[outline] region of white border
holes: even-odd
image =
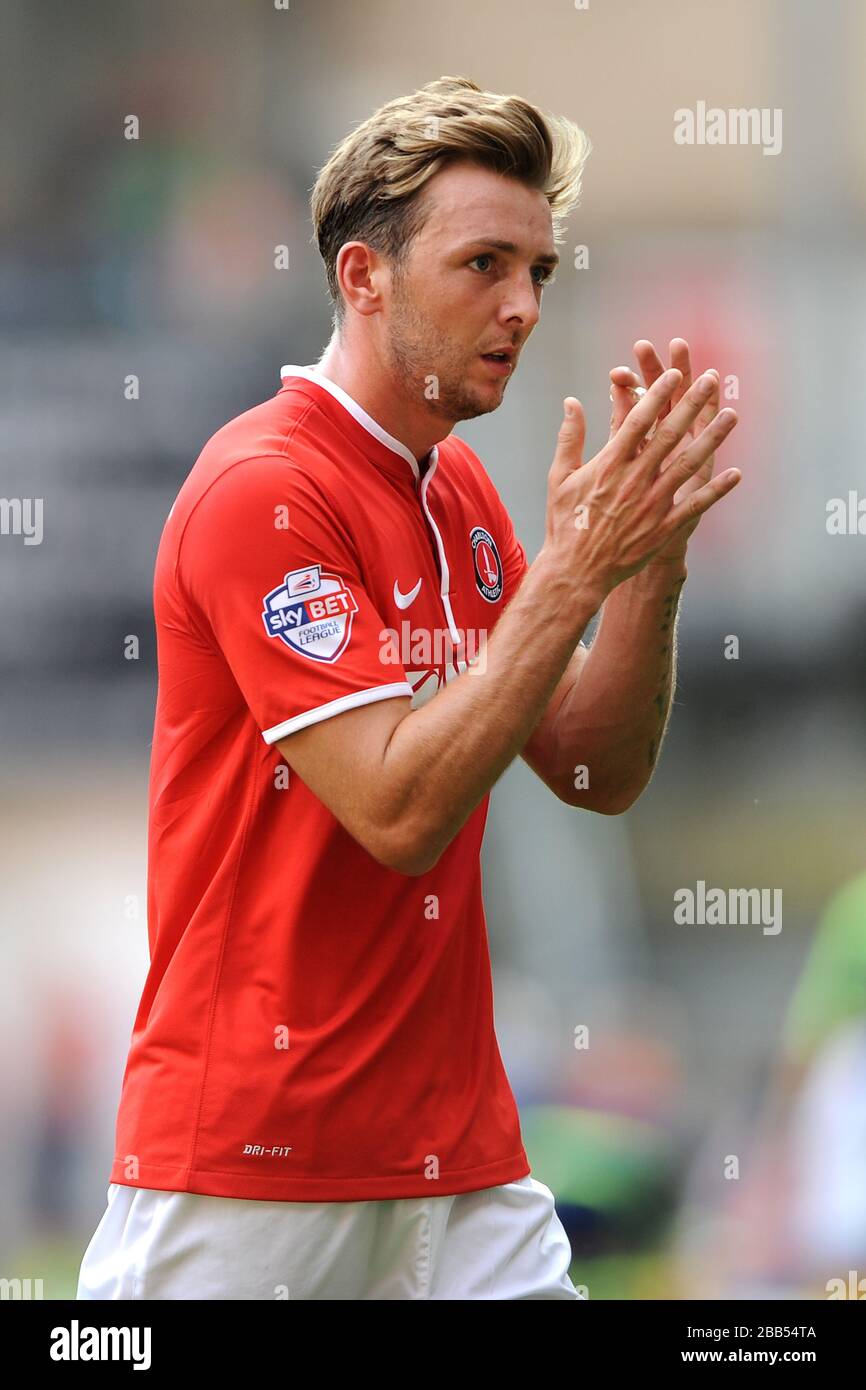
[[[415,478],[421,478],[418,461],[410,449],[382,427],[341,387],[311,366],[298,366],[289,364],[282,367],[280,371],[281,379],[292,376],[301,377],[313,382],[327,391],[377,440],[397,454],[411,465]],[[438,459],[438,444],[431,448],[429,468],[433,466]]]
[[[418,461],[407,446],[386,431],[342,388],[318,371],[313,365],[299,366],[288,364],[280,369],[281,380],[292,376],[304,378],[320,386],[331,394],[363,428],[379,441],[410,464],[416,481],[421,477]],[[452,641],[459,644],[460,636],[448,594],[450,574],[441,534],[428,506],[427,491],[439,461],[438,444],[430,450],[427,468],[420,486],[420,501],[435,538],[439,557],[441,574],[440,595]],[[504,572],[500,556],[500,566],[504,585]]]
[[[350,693],[287,720],[262,732],[262,736],[265,742],[270,745],[287,735],[310,725],[329,718],[347,710],[380,700],[405,695],[412,697],[414,691],[408,681],[402,681]]]

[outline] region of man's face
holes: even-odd
[[[421,193],[427,208],[426,224],[410,245],[407,259],[392,277],[385,321],[385,346],[392,372],[411,396],[450,422],[471,418],[498,408],[523,346],[539,319],[543,283],[551,277],[556,260],[549,203],[542,192],[464,160],[440,171]],[[486,360],[484,354],[511,348],[510,365]]]

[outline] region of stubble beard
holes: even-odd
[[[483,396],[466,386],[466,375],[474,359],[467,359],[442,342],[441,335],[431,328],[428,320],[416,312],[411,301],[403,291],[395,290],[387,347],[390,370],[403,389],[412,399],[425,402],[431,414],[450,422],[473,418],[495,410],[501,402],[502,394]]]

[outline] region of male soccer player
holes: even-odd
[[[335,309],[334,335],[316,366],[285,366],[276,396],[223,426],[205,447],[171,508],[157,555],[154,596],[160,674],[150,778],[148,925],[151,959],[124,1077],[107,1209],[81,1263],[80,1299],[574,1299],[569,1246],[549,1189],[532,1177],[496,1039],[479,858],[490,788],[519,753],[565,804],[610,815],[625,811],[646,785],[658,756],[673,686],[675,622],[688,538],[704,512],[740,480],[736,469],[713,479],[713,454],[736,420],[718,405],[718,375],[692,382],[687,343],[675,339],[667,372],[649,342],[635,345],[643,376],[613,369],[611,441],[583,465],[584,410],[569,396],[548,478],[546,541],[531,565],[482,462],[451,430],[456,422],[497,409],[537,320],[563,214],[576,203],[589,141],[575,125],[459,78],[444,78],[382,108],[340,144],[317,177],[311,211]],[[579,638],[604,602],[602,622],[590,649]]]

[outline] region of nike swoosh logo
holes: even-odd
[[[420,577],[412,590],[405,594],[400,591],[397,581],[395,580],[393,597],[396,606],[402,610],[408,608],[414,601],[418,595],[422,582]]]

